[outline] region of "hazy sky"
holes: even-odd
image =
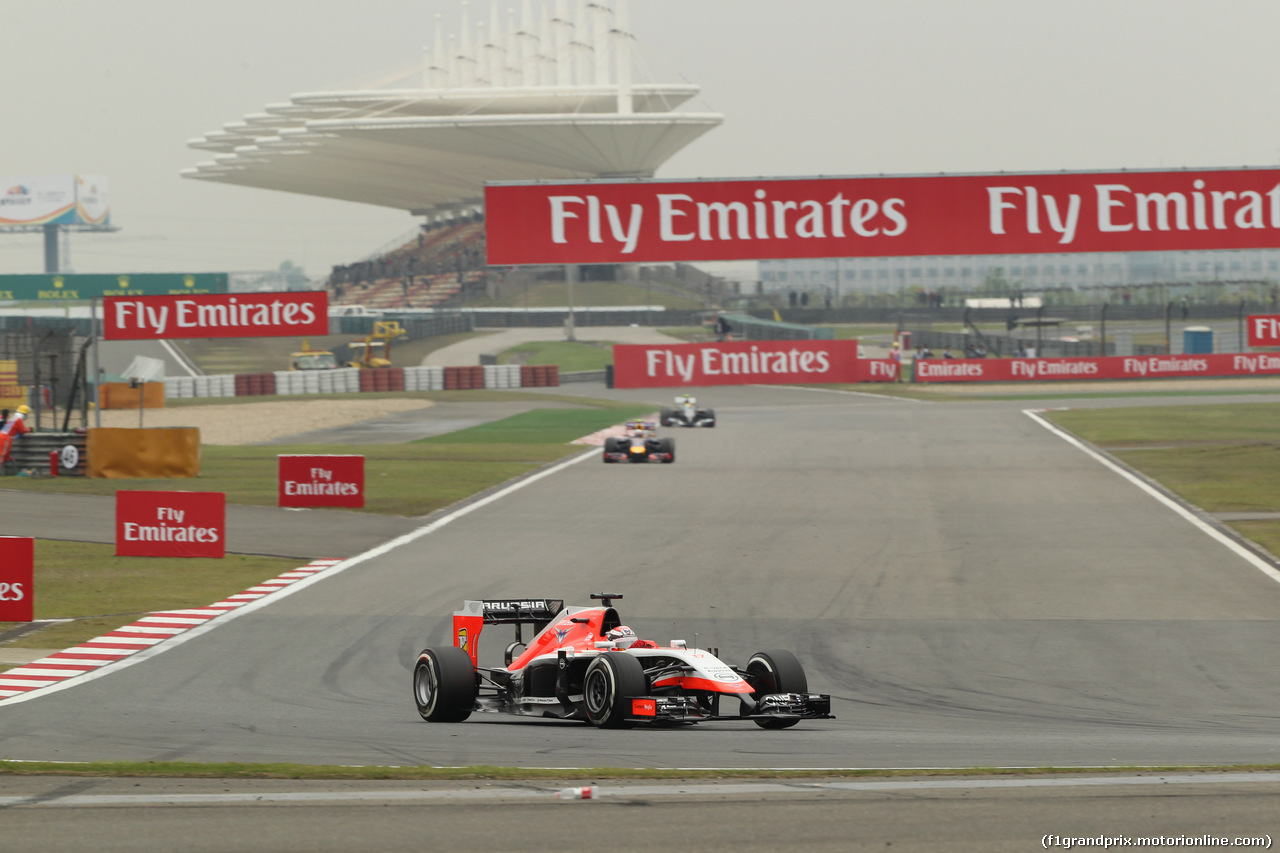
[[[658,177],[836,175],[972,171],[1254,166],[1280,163],[1280,48],[1280,2],[1260,0],[630,0],[639,51],[657,80],[688,80],[702,86],[702,97],[688,108],[721,111],[727,120],[667,163]],[[72,235],[70,266],[77,272],[262,270],[290,259],[315,276],[370,253],[415,227],[417,220],[402,211],[183,179],[178,171],[210,157],[185,142],[296,93],[352,87],[418,61],[438,11],[455,32],[460,0],[221,0],[209,4],[162,0],[0,0],[0,33],[6,72],[0,95],[0,176],[87,173],[109,177],[115,235]],[[0,236],[0,273],[44,271],[40,236]],[[471,13],[487,16],[488,0],[477,0]]]

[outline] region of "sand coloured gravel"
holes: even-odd
[[[142,410],[142,427],[198,427],[201,443],[211,445],[242,445],[262,442],[323,428],[342,426],[408,411],[424,409],[433,405],[431,401],[420,399],[377,398],[369,400],[344,399],[336,400],[308,399],[293,401],[267,401],[252,403],[199,405]],[[135,410],[103,410],[101,414],[101,427],[134,428],[139,427],[139,412]]]

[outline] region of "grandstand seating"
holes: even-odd
[[[484,225],[482,221],[470,221],[424,231],[403,245],[372,259],[335,270],[329,285],[331,305],[360,305],[377,310],[437,307],[457,297],[465,287],[473,287],[484,280]]]

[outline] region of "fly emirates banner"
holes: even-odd
[[[108,340],[137,340],[327,335],[329,330],[327,293],[323,291],[298,291],[225,294],[206,294],[109,297],[104,298],[103,339]]]
[[[619,345],[613,346],[615,387],[622,388],[748,384],[814,384],[859,382],[865,372],[857,359],[858,343],[853,340],[799,341],[750,341],[696,344]]]
[[[487,263],[495,265],[619,263],[931,255],[957,255],[1274,248],[1280,235],[1280,169],[1206,169],[1195,170],[818,178],[774,178],[678,181],[612,180],[564,184],[491,184],[485,188]]]

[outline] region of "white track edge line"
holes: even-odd
[[[422,527],[337,563],[326,569],[207,621],[203,624],[92,671],[19,695],[0,699],[0,709],[61,691],[113,673],[146,660],[204,634],[241,616],[289,596],[313,584],[437,531],[451,522],[544,478],[598,455],[600,450],[593,448],[553,466],[528,476],[488,496],[460,508]]]
[[[1043,418],[1040,413],[1044,410],[1027,409],[1022,412],[1046,429],[1146,492],[1211,538],[1223,545],[1274,581],[1280,583],[1280,571],[1257,555],[1200,518],[1173,499],[1101,454],[1087,444]]]

